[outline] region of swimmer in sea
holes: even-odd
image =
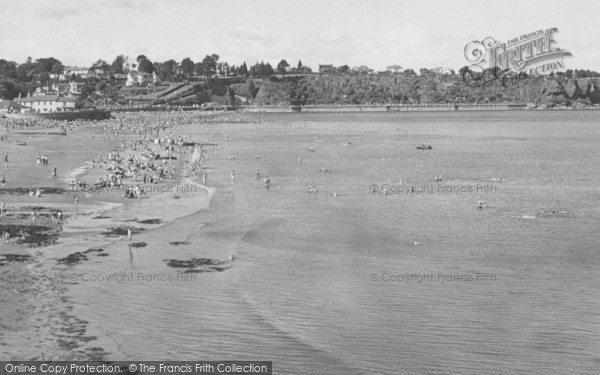
[[[480,200],[478,203],[478,208],[481,209],[483,208],[482,202]]]

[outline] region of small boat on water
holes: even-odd
[[[416,146],[417,149],[426,150],[424,149],[428,150],[431,150],[432,148],[432,146],[431,145],[427,145],[427,146],[423,144],[419,146]]]

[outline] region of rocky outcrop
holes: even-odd
[[[540,94],[539,104],[547,106],[568,106],[578,104],[590,105],[600,103],[600,95],[597,90],[598,82],[596,79],[585,78],[581,79],[555,79],[547,79],[544,83]]]

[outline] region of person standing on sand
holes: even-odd
[[[4,159],[5,163],[8,163],[8,154],[9,153],[5,152]]]
[[[54,179],[58,178],[57,177],[57,166],[56,164],[53,168],[52,177]]]
[[[0,206],[0,216],[3,216],[4,212],[5,204],[6,203],[4,200]]]
[[[7,244],[9,244],[10,238],[10,234],[7,230],[6,232],[5,230],[4,235],[6,243]]]
[[[129,227],[128,230],[127,234],[128,238],[128,243],[131,243],[132,238],[132,234],[131,227]]]

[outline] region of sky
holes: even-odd
[[[556,46],[571,52],[574,56],[565,60],[566,68],[600,70],[600,50],[595,39],[600,17],[600,2],[593,0],[571,2],[552,0],[505,1],[439,0],[295,0],[0,0],[0,58],[21,63],[27,58],[55,57],[66,65],[89,66],[101,58],[110,64],[119,53],[134,59],[143,53],[152,61],[181,60],[187,56],[197,62],[208,54],[216,54],[230,65],[238,65],[245,61],[250,65],[262,61],[275,65],[283,58],[294,67],[299,61],[315,69],[321,64],[358,66],[365,65],[376,70],[384,70],[386,66],[395,65],[415,69],[442,66],[457,69],[467,64],[463,48],[471,41],[492,37],[501,42],[541,29],[556,27],[559,31],[555,36]]]

